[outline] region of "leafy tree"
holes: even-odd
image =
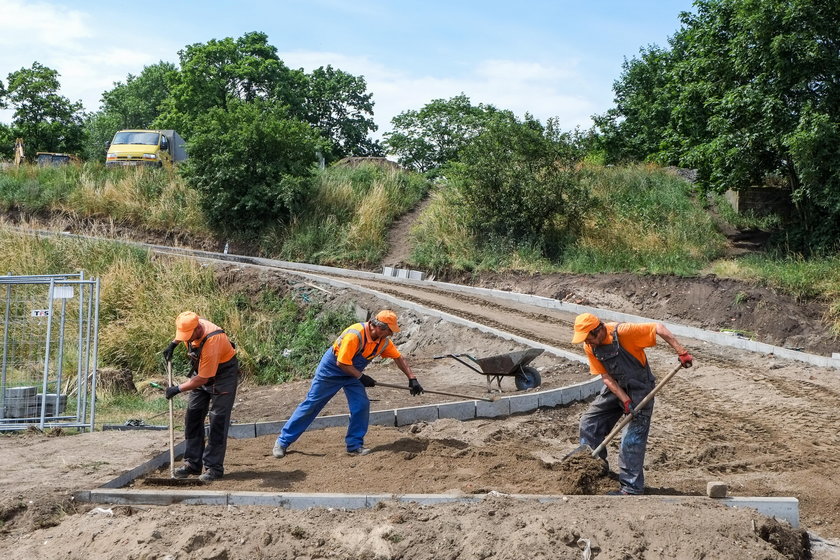
[[[466,95],[462,94],[448,100],[438,99],[434,100],[418,111],[408,110],[392,118],[393,131],[384,134],[386,150],[397,155],[402,165],[423,172],[439,167],[458,158],[459,153],[468,143],[485,129],[491,120],[501,114],[512,120],[513,116],[510,112],[500,111],[491,105],[483,105],[473,106]]]
[[[369,137],[369,133],[378,129],[372,119],[373,111],[372,94],[366,91],[366,83],[363,77],[350,74],[329,66],[316,69],[307,76],[308,85],[305,104],[302,110],[304,119],[321,131],[331,144],[330,159],[338,159],[348,156],[379,156],[383,154],[381,146]]]
[[[155,122],[156,127],[177,129],[188,141],[193,135],[194,122],[206,112],[218,108],[226,111],[229,105],[238,106],[238,102],[251,102],[259,100],[275,101],[288,106],[292,115],[300,115],[306,86],[306,77],[302,71],[289,69],[277,56],[276,48],[268,43],[266,33],[250,32],[237,39],[228,38],[190,45],[179,52],[180,71],[173,75],[170,95],[163,104],[162,113]]]
[[[169,95],[170,88],[169,84],[176,69],[173,63],[161,61],[154,65],[146,66],[138,76],[128,75],[125,82],[116,82],[112,90],[103,93],[101,110],[110,117],[116,117],[117,130],[122,129],[144,129],[149,128],[155,119],[159,116],[163,102]]]
[[[540,244],[547,255],[552,256],[563,245],[557,241],[564,236],[574,235],[586,210],[587,192],[576,179],[574,165],[582,155],[571,134],[560,132],[552,120],[546,127],[528,115],[523,122],[498,117],[489,122],[486,129],[462,149],[459,161],[447,168],[447,173],[460,192],[469,227],[479,235]]]
[[[254,232],[268,224],[288,219],[306,190],[308,173],[315,162],[317,152],[324,149],[323,140],[308,124],[290,117],[286,109],[268,101],[260,100],[229,100],[225,108],[214,107],[196,119],[189,145],[190,157],[185,166],[185,175],[190,184],[200,192],[204,209],[221,231],[240,235]]]
[[[658,66],[648,52],[644,52],[641,60],[633,61],[616,86],[618,106],[607,120],[607,133],[626,153],[655,159],[698,169],[701,182],[715,190],[740,189],[763,183],[768,175],[785,178],[797,210],[795,231],[788,241],[803,240],[797,249],[806,250],[834,245],[840,228],[840,192],[836,187],[840,170],[828,155],[834,152],[840,118],[840,3],[828,0],[696,0],[696,13],[682,13],[682,27],[670,41],[671,50]],[[639,86],[641,70],[649,72],[651,78]],[[657,147],[652,141],[658,134],[661,138]],[[647,106],[654,114],[639,109]]]
[[[6,99],[14,110],[12,124],[13,134],[24,138],[28,151],[33,153],[38,151],[78,153],[82,145],[82,105],[80,101],[74,103],[57,93],[60,87],[58,72],[35,61],[31,68],[23,68],[8,75]]]

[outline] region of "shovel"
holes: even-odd
[[[642,410],[654,397],[660,390],[683,366],[679,364],[658,383],[642,400],[638,405],[636,405],[630,414],[626,414],[606,436],[599,446],[593,449],[588,445],[582,444],[567,454],[563,459],[564,462],[571,457],[586,453],[595,458],[617,434],[631,421],[635,414]]]
[[[423,392],[426,393],[434,394],[457,397],[472,400],[479,400],[489,402],[495,402],[498,398],[498,396],[488,397],[480,397],[449,392],[430,390],[424,388]],[[398,389],[409,390],[411,389],[406,386],[381,382],[376,382],[376,386]]]
[[[143,480],[144,484],[161,485],[178,485],[189,486],[202,484],[200,480],[187,478],[181,479],[175,478],[174,473],[175,468],[174,419],[174,404],[172,399],[168,399],[169,438],[170,466],[170,478],[150,477]],[[173,378],[172,374],[171,361],[167,360],[166,364],[167,368],[168,386],[173,385]],[[153,387],[164,389],[155,383],[151,383]]]

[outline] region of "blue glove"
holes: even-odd
[[[181,391],[178,385],[172,385],[167,388],[165,393],[166,399],[171,399],[176,395],[180,393]]]
[[[359,379],[363,386],[368,387],[373,387],[376,385],[376,381],[371,377],[363,373]]]

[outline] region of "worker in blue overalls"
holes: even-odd
[[[365,388],[375,386],[375,380],[362,372],[373,359],[379,356],[392,359],[398,368],[407,376],[410,393],[415,396],[423,393],[423,389],[406,361],[389,337],[399,332],[396,313],[383,309],[367,322],[354,324],[344,330],[323,356],[315,372],[311,387],[305,399],[296,409],[282,429],[273,449],[273,456],[279,459],[286,455],[288,447],[300,437],[324,407],[339,390],[344,390],[349,406],[350,418],[345,440],[347,453],[351,455],[366,455],[371,451],[363,445],[369,422],[370,403]]]

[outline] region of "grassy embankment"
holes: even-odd
[[[529,245],[487,243],[462,226],[458,196],[443,186],[432,193],[432,202],[413,230],[414,264],[419,268],[438,271],[463,271],[516,270],[545,273],[558,272],[594,273],[627,272],[650,274],[694,275],[708,273],[750,281],[773,287],[802,299],[819,298],[828,302],[826,317],[840,337],[840,258],[833,256],[805,260],[799,255],[778,253],[756,254],[736,259],[722,259],[725,240],[716,228],[708,209],[689,184],[657,168],[648,166],[618,167],[583,166],[578,173],[578,180],[584,183],[594,198],[592,209],[573,242],[563,250],[561,258],[555,261],[546,260],[536,247]],[[742,226],[773,227],[778,224],[771,218],[738,217],[730,213],[723,216],[730,221],[747,220]]]
[[[708,271],[767,284],[804,298],[821,297],[831,301],[828,313],[840,334],[840,263],[837,258],[813,259],[759,255],[733,260],[718,260],[725,242],[689,184],[651,167],[611,168],[584,166],[577,175],[594,197],[593,208],[574,239],[556,262],[545,259],[536,247],[512,243],[487,245],[459,224],[457,198],[444,186],[434,189],[432,202],[414,230],[414,266],[439,271],[520,270],[530,272],[629,272],[690,275]],[[334,333],[350,320],[348,313],[329,313],[268,292],[256,300],[218,287],[209,271],[182,261],[164,261],[117,244],[38,240],[3,233],[0,256],[5,271],[34,274],[83,270],[103,280],[101,346],[101,365],[132,369],[138,382],[163,375],[159,352],[171,335],[172,318],[183,308],[192,307],[236,334],[246,369],[259,382],[272,383],[308,373],[327,341],[319,332]],[[292,260],[374,267],[386,252],[387,231],[394,218],[409,209],[422,197],[427,186],[421,176],[366,167],[356,169],[334,168],[313,175],[311,201],[294,221],[266,230],[259,243],[263,254]],[[77,167],[9,170],[0,175],[0,210],[16,209],[25,214],[63,214],[83,219],[106,218],[115,224],[157,230],[177,230],[199,236],[211,234],[193,194],[177,175],[155,170],[105,170],[100,164]],[[110,409],[124,411],[146,406],[156,410],[166,405],[158,398],[148,404],[120,399]],[[294,349],[290,356],[282,356],[286,348]]]
[[[132,370],[137,386],[144,387],[152,380],[161,381],[164,369],[159,352],[171,338],[174,318],[182,309],[193,309],[217,322],[236,337],[244,372],[256,383],[275,383],[309,374],[332,336],[353,320],[350,310],[327,310],[296,298],[294,294],[283,295],[265,291],[255,297],[219,286],[208,269],[186,261],[161,258],[117,243],[34,238],[0,231],[0,259],[4,270],[17,274],[43,274],[85,270],[88,277],[99,277],[102,285],[100,321],[100,366]],[[178,177],[163,170],[137,169],[105,170],[100,164],[57,168],[24,167],[0,174],[0,210],[70,218],[78,220],[107,220],[113,224],[150,230],[176,230],[198,236],[211,235],[194,195]],[[410,208],[423,196],[427,183],[420,177],[371,168],[330,170],[313,176],[312,210],[282,231],[279,227],[267,232],[260,243],[267,255],[306,256],[317,262],[351,262],[364,265],[377,263],[387,249],[387,231],[394,217]],[[126,417],[146,417],[166,408],[162,399],[127,395],[107,395],[100,401],[99,416],[103,422]],[[175,371],[185,371],[186,364],[180,352],[176,354]]]

